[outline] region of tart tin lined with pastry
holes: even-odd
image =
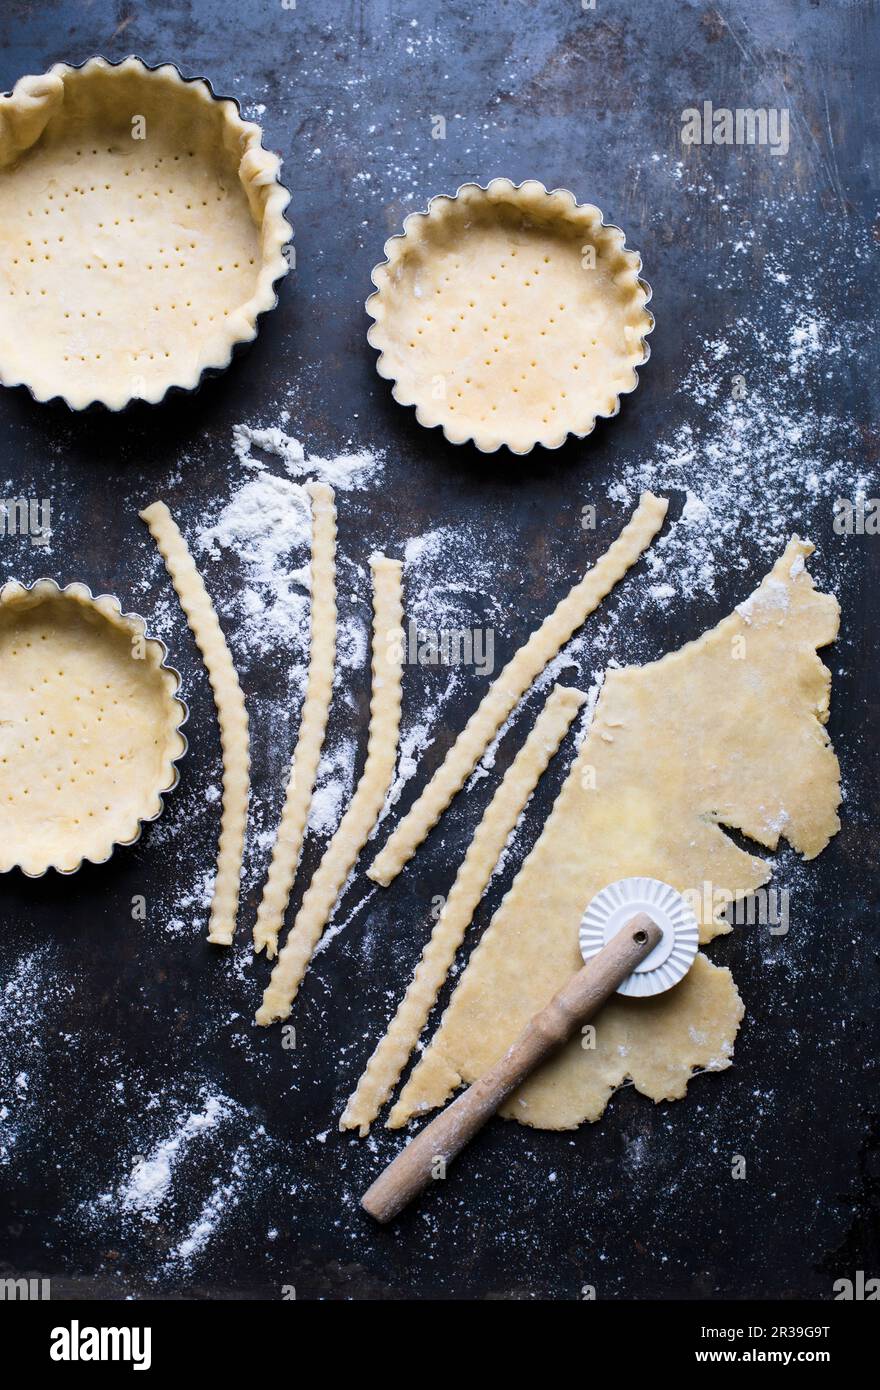
[[[499,177],[485,187],[465,183],[454,197],[434,197],[425,211],[406,218],[403,234],[385,243],[386,261],[372,271],[376,290],[365,306],[374,321],[367,340],[381,352],[376,369],[393,383],[393,395],[400,404],[414,405],[420,424],[441,427],[450,443],[473,442],[486,453],[504,446],[522,455],[538,444],[557,449],[570,434],[583,438],[594,429],[597,418],[616,415],[621,397],[638,386],[637,368],[649,359],[647,337],[655,323],[648,309],[651,287],[642,279],[639,253],[626,249],[623,231],[604,222],[598,207],[578,204],[570,191],[549,191],[534,179],[518,185]]]
[[[44,578],[27,587],[10,580],[0,590],[0,871],[18,867],[34,878],[53,868],[63,873],[74,873],[84,860],[106,862],[116,844],[130,845],[140,837],[142,823],[158,818],[163,809],[163,795],[178,785],[178,762],[188,748],[182,730],[189,713],[179,694],[181,675],[166,663],[166,645],[147,634],[143,617],[123,613],[118,599],[109,595],[94,597],[87,586],[77,582],[62,589],[54,580]]]
[[[117,411],[134,398],[157,403],[171,387],[194,389],[205,371],[218,371],[229,365],[234,347],[256,337],[258,316],[278,303],[274,285],[289,269],[282,251],[292,232],[283,214],[291,195],[279,184],[280,158],[262,148],[260,127],[243,120],[235,100],[216,97],[206,79],[185,79],[172,64],[151,68],[134,56],[114,65],[97,56],[78,68],[58,63],[45,75],[21,77],[11,94],[0,96],[0,382],[26,386],[38,401],[61,397],[75,410],[97,402]]]

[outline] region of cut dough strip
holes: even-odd
[[[613,544],[516,653],[496,679],[431,780],[368,869],[369,878],[387,887],[409,860],[469,776],[495,734],[539,674],[647,548],[663,524],[669,502],[648,492],[642,494],[636,511]]]
[[[527,802],[586,696],[576,689],[555,686],[533,728],[496,791],[476,831],[406,993],[388,1029],[374,1051],[340,1121],[340,1129],[359,1128],[360,1136],[365,1136],[396,1083],[423,1028],[507,840]]]
[[[335,582],[336,518],[333,488],[323,483],[309,483],[306,488],[312,507],[311,606],[310,653],[306,695],[287,787],[285,803],[254,928],[255,952],[265,949],[268,957],[273,959],[297,869],[328,719],[333,685],[337,616]]]
[[[378,818],[391,783],[396,760],[400,719],[403,650],[402,563],[376,554],[370,560],[373,575],[374,609],[372,644],[372,688],[367,755],[364,770],[351,803],[337,829],[311,881],[290,934],[278,958],[255,1020],[264,1026],[287,1017],[316,946],[331,915],[347,877]]]
[[[248,715],[233,661],[210,598],[183,537],[166,505],[157,501],[139,514],[148,526],[168,570],[189,625],[203,657],[214,696],[220,730],[223,755],[223,804],[216,874],[207,940],[218,945],[231,945],[236,925],[248,803],[250,765]]]

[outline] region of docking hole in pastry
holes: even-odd
[[[151,69],[134,57],[115,65],[96,57],[77,69],[60,63],[42,76],[21,77],[11,94],[0,97],[0,380],[7,385],[25,384],[39,401],[61,396],[76,410],[98,401],[115,411],[135,397],[157,403],[172,385],[192,389],[204,371],[227,366],[234,346],[256,336],[258,315],[276,304],[274,284],[288,269],[281,249],[291,236],[283,213],[290,196],[279,182],[280,159],[262,148],[260,127],[242,120],[235,101],[216,98],[205,80],[184,80],[172,65]]]
[[[518,185],[496,178],[486,188],[466,183],[454,197],[435,197],[426,211],[406,218],[404,233],[385,244],[387,260],[372,273],[377,292],[366,303],[374,322],[367,339],[381,352],[377,371],[394,382],[393,394],[398,403],[415,406],[419,422],[429,427],[440,425],[450,443],[472,442],[487,453],[504,445],[519,455],[539,444],[555,449],[571,434],[581,438],[592,432],[597,418],[617,414],[621,396],[637,387],[637,368],[649,358],[646,336],[654,326],[646,307],[651,289],[639,277],[640,255],[626,248],[622,230],[605,224],[597,207],[578,204],[567,190],[548,191],[536,180]]]
[[[123,613],[117,600],[105,594],[95,599],[83,583],[61,589],[53,580],[41,580],[28,589],[13,581],[0,588],[0,872],[19,867],[31,877],[52,868],[69,874],[85,859],[99,864],[109,858],[115,844],[132,844],[139,836],[141,823],[158,817],[163,807],[162,796],[179,780],[175,762],[187,749],[180,728],[188,713],[178,697],[179,674],[164,665],[165,645],[145,635],[143,619]]]

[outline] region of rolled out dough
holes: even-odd
[[[474,952],[432,1041],[387,1121],[392,1128],[441,1104],[463,1082],[472,1082],[495,1063],[525,1024],[581,964],[577,933],[582,912],[595,893],[615,879],[638,874],[657,877],[692,895],[704,942],[730,928],[713,913],[707,883],[738,900],[770,879],[768,861],[739,849],[720,827],[731,826],[772,851],[783,837],[808,859],[819,853],[838,829],[839,767],[823,725],[829,716],[830,676],[815,651],[835,638],[840,620],[837,601],[816,591],[803,563],[814,547],[794,537],[758,590],[715,628],[654,664],[609,672],[591,727],[539,840]],[[731,974],[700,955],[683,983],[648,1002],[615,997],[598,1016],[595,1048],[577,1036],[509,1099],[501,1113],[540,1128],[565,1129],[600,1117],[612,1092],[627,1079],[654,1101],[683,1097],[693,1070],[727,1068],[743,1008]]]

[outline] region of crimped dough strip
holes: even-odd
[[[634,514],[615,541],[511,659],[495,681],[429,783],[367,870],[369,877],[386,888],[412,856],[471,773],[496,732],[543,669],[644,552],[662,526],[669,502],[645,491]]]
[[[388,1097],[420,1035],[502,851],[527,802],[586,696],[578,689],[555,686],[533,728],[496,791],[476,831],[404,997],[388,1029],[374,1051],[340,1121],[340,1129],[358,1128],[363,1138]]]
[[[298,865],[330,709],[334,672],[337,615],[335,583],[336,515],[334,491],[328,484],[313,482],[305,487],[311,501],[312,521],[310,653],[306,695],[281,818],[268,875],[253,930],[255,952],[265,949],[269,959],[276,956],[278,939]]]
[[[233,661],[210,598],[183,537],[165,503],[156,502],[139,513],[148,526],[165,563],[196,642],[202,654],[213,691],[220,729],[223,758],[223,805],[216,874],[207,940],[218,945],[231,945],[236,925],[248,803],[250,766],[248,716]]]
[[[350,806],[343,817],[313,877],[286,942],[278,958],[255,1021],[264,1026],[287,1017],[316,946],[331,915],[347,877],[378,818],[391,783],[397,754],[400,718],[403,648],[402,563],[377,554],[370,561],[373,577],[372,691],[366,764]]]

